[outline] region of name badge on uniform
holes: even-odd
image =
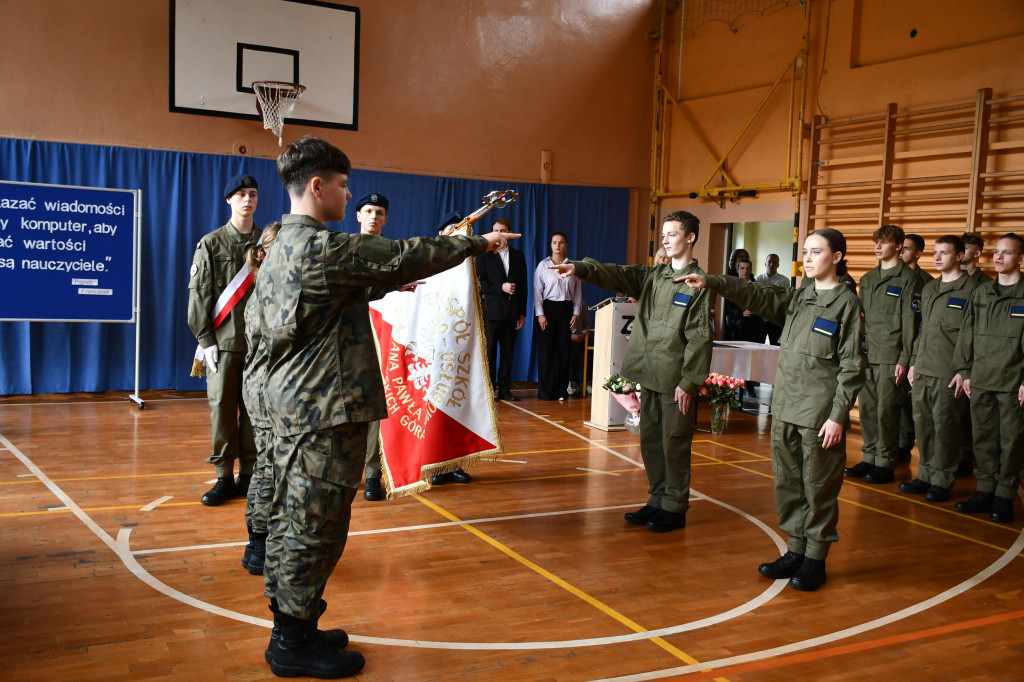
[[[886,290],[885,295],[895,297],[900,297],[902,292],[902,288],[894,285],[889,285]]]
[[[959,309],[963,310],[966,304],[966,299],[954,298],[949,298],[947,302],[947,308]]]
[[[832,338],[838,330],[839,326],[839,322],[832,321],[821,317],[817,317],[812,326],[812,331],[819,334]]]
[[[673,300],[672,305],[687,308],[692,300],[692,295],[681,293],[676,293]]]
[[[1010,317],[1017,318],[1024,318],[1024,306],[1011,306]]]

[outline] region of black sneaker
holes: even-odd
[[[772,562],[767,563],[763,563],[759,566],[758,571],[761,575],[771,579],[791,578],[796,574],[804,562],[804,555],[788,551],[784,555]]]
[[[864,475],[864,480],[869,483],[876,484],[885,484],[894,482],[895,478],[894,472],[890,469],[878,466],[874,466]]]
[[[202,496],[201,503],[207,506],[217,506],[229,499],[235,496],[236,487],[233,477],[229,475],[225,477],[219,477],[213,487]]]
[[[873,466],[871,463],[865,462],[860,462],[854,466],[844,468],[844,474],[849,477],[854,478],[863,478]]]
[[[925,494],[931,486],[929,483],[920,479],[915,479],[912,481],[906,481],[902,482],[898,485],[898,489],[904,492],[912,494]]]
[[[990,493],[977,492],[972,498],[964,501],[957,502],[954,506],[955,510],[962,513],[987,513],[992,510],[994,494]]]
[[[624,514],[624,518],[629,524],[640,526],[644,526],[659,510],[652,506],[646,505],[633,512],[628,512]]]
[[[951,491],[943,487],[934,485],[929,487],[924,496],[925,500],[933,502],[944,502],[949,500]]]

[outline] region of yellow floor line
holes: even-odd
[[[441,507],[417,494],[411,496],[450,521],[457,523],[464,529],[516,561],[533,571],[636,632],[647,632],[647,630],[627,617],[519,554],[510,548],[457,517]],[[700,662],[659,637],[649,639],[675,657],[690,664],[699,664]]]
[[[178,476],[204,475],[215,476],[214,472],[208,470],[202,471],[163,473],[131,474],[127,475],[82,477],[72,478],[55,478],[50,480],[56,482],[68,482],[125,479]],[[30,483],[38,484],[42,482],[33,477],[24,477],[26,478],[10,481],[0,481],[0,486]]]

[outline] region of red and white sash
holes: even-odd
[[[241,268],[224,290],[216,301],[213,316],[213,329],[216,330],[223,322],[251,288],[255,278],[255,270],[245,261]],[[194,356],[195,360],[204,360],[203,346],[198,345]]]

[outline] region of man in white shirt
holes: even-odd
[[[756,277],[755,282],[764,283],[779,287],[786,288],[790,286],[790,279],[778,272],[780,260],[777,254],[772,253],[767,256],[765,263],[766,272]],[[780,345],[780,339],[782,331],[782,327],[778,326],[767,320],[766,319],[764,327],[769,343],[776,346]]]

